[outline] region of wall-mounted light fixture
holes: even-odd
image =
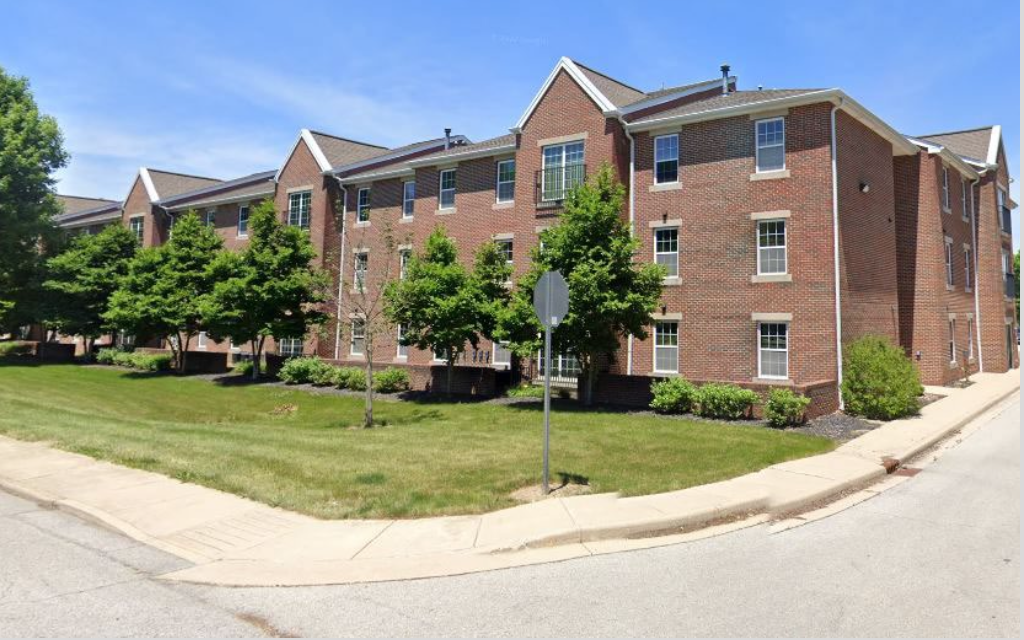
[[[865,181],[861,181],[859,185],[859,188],[862,193],[868,193],[870,189],[870,184]]]

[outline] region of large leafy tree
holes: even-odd
[[[176,220],[171,239],[160,247],[140,249],[129,265],[127,273],[110,299],[110,307],[104,318],[111,326],[137,336],[160,337],[169,340],[177,372],[185,372],[187,353],[192,339],[205,327],[204,311],[208,308],[216,280],[213,266],[222,247],[222,241],[212,228],[202,223],[193,211]]]
[[[40,114],[26,78],[9,76],[0,66],[0,333],[4,333],[19,325],[37,320],[43,254],[53,243],[55,232],[51,217],[61,211],[52,191],[55,183],[53,173],[67,163],[68,156],[63,147],[63,137],[53,117]]]
[[[403,343],[433,352],[445,358],[447,370],[446,392],[451,395],[455,363],[470,343],[474,348],[479,344],[483,296],[479,283],[471,271],[459,262],[456,245],[441,226],[430,235],[421,254],[410,258],[404,279],[390,282],[385,290],[386,312],[392,323],[403,326]]]
[[[499,314],[498,337],[511,341],[515,351],[521,354],[536,353],[540,328],[532,309],[532,290],[544,271],[557,270],[565,277],[569,290],[569,312],[553,334],[553,349],[575,356],[580,362],[584,404],[592,403],[592,390],[599,358],[614,355],[623,339],[630,335],[644,340],[662,291],[663,269],[657,265],[640,263],[634,259],[640,244],[621,217],[624,200],[624,188],[616,179],[610,166],[605,163],[591,179],[568,194],[558,224],[540,233],[541,244],[534,250],[532,268],[519,284],[513,299]]]
[[[82,235],[74,238],[65,250],[47,261],[47,278],[43,284],[48,293],[45,318],[46,324],[64,334],[82,336],[85,340],[87,353],[91,352],[91,343],[96,338],[111,331],[112,327],[104,317],[109,307],[110,298],[128,271],[128,265],[136,252],[138,244],[134,235],[123,225],[113,224],[94,235]]]
[[[329,279],[326,273],[312,265],[316,253],[307,233],[302,228],[280,224],[272,201],[267,200],[254,208],[249,217],[249,244],[240,252],[220,252],[211,268],[216,283],[201,310],[201,314],[211,335],[217,338],[228,337],[237,344],[250,343],[254,359],[253,378],[258,377],[260,363],[267,338],[302,338],[310,327],[323,323],[327,317],[320,307],[327,297]]]

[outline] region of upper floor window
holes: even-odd
[[[678,134],[657,136],[654,140],[655,184],[674,183],[678,181],[679,152],[678,139]]]
[[[513,254],[514,244],[512,239],[508,238],[502,238],[494,241],[497,246],[498,252],[504,257],[507,264],[511,266],[513,265]]]
[[[758,339],[759,343],[758,356],[758,377],[772,379],[788,379],[788,323],[758,323]]]
[[[678,228],[660,228],[655,230],[655,262],[666,269],[666,277],[678,277],[679,273],[678,264]]]
[[[361,188],[358,190],[357,201],[357,209],[356,222],[368,222],[370,213],[370,188]]]
[[[758,223],[758,275],[774,275],[787,273],[787,243],[786,220],[765,220]]]
[[[965,291],[972,291],[973,281],[973,276],[972,272],[973,264],[973,252],[970,246],[963,247],[964,255]]]
[[[942,172],[942,207],[944,211],[949,212],[951,209],[950,201],[948,168],[943,165]]]
[[[491,360],[494,365],[502,365],[507,366],[511,365],[512,358],[512,354],[507,342],[493,342],[493,351]]]
[[[401,249],[399,252],[399,265],[400,269],[399,274],[399,279],[404,279],[407,274],[408,265],[412,254],[409,249]]]
[[[761,172],[781,170],[785,169],[785,132],[784,118],[783,117],[755,121],[756,133],[756,171]]]
[[[513,202],[514,198],[516,168],[514,158],[497,162],[497,173],[496,200],[498,203]]]
[[[543,165],[541,175],[541,193],[543,201],[556,201],[563,200],[567,192],[571,190],[585,180],[584,151],[584,142],[579,142],[548,146],[543,148]]]
[[[144,228],[144,217],[140,215],[129,218],[129,230],[133,233],[140,244],[143,242]]]
[[[953,242],[951,237],[945,237],[945,260],[946,282],[947,286],[951,287],[954,286],[953,257]]]
[[[456,169],[447,169],[440,172],[439,181],[439,209],[450,209],[455,207],[456,185]]]
[[[963,219],[967,220],[969,216],[968,207],[968,182],[963,177],[961,180],[961,210]]]
[[[365,252],[354,253],[354,277],[353,284],[355,289],[360,292],[364,290],[368,265],[369,253]]]
[[[241,238],[249,236],[248,235],[249,206],[245,205],[241,205],[239,209],[237,227],[237,236]]]
[[[308,229],[310,225],[311,191],[303,191],[289,194],[289,206],[287,214],[287,221],[290,226],[296,226],[301,228]]]
[[[415,200],[415,181],[407,181],[403,183],[403,199],[402,218],[412,218],[414,214]]]
[[[1006,203],[1006,193],[1002,187],[997,187],[997,221],[1002,231],[1008,234],[1012,232],[1012,215],[1010,210]]]
[[[216,227],[216,209],[211,209],[206,211],[205,218],[205,222],[206,226],[211,227]]]

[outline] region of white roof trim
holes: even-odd
[[[998,152],[1001,139],[1001,125],[996,125],[992,127],[991,134],[986,162],[990,165],[997,165],[998,161]]]
[[[305,128],[300,130],[299,136],[286,157],[284,162],[275,174],[274,179],[275,183],[279,182],[280,176],[285,166],[294,154],[300,143],[304,141],[306,144],[322,172],[326,172],[331,170],[330,164],[312,135],[310,130]]]
[[[341,177],[335,176],[344,184],[356,184],[362,182],[369,182],[398,177],[414,177],[415,173],[413,169],[407,166],[382,171],[348,175]]]
[[[408,162],[410,166],[431,166],[439,164],[443,164],[452,161],[458,161],[480,157],[505,154],[516,149],[516,145],[514,142],[509,144],[481,149],[472,149],[440,156],[431,156],[413,159]]]
[[[258,200],[263,197],[273,195],[275,192],[273,188],[249,194],[238,194],[231,196],[226,196],[219,198],[206,200],[200,199],[190,204],[183,204],[166,206],[167,211],[172,212],[187,210],[197,207],[214,207],[223,204],[229,204],[236,203],[243,204],[254,200]]]
[[[642,100],[619,109],[619,114],[626,115],[644,109],[656,106],[698,93],[706,91],[710,88],[717,86],[721,87],[721,79],[714,79],[698,83],[687,89],[671,93],[655,98]],[[727,81],[731,84],[735,84],[738,80],[737,76],[730,76]]]
[[[141,167],[139,171],[139,175],[144,185],[151,203],[155,203],[159,200],[159,196],[148,170],[146,167]]]
[[[962,158],[945,147],[914,138],[907,137],[914,144],[925,149],[930,155],[938,155],[949,164],[953,166],[963,176],[969,179],[974,180],[979,177],[979,172],[972,167],[969,163]]]
[[[521,117],[510,131],[517,133],[521,131],[539,104],[544,95],[558,76],[559,72],[564,70],[587,94],[605,114],[615,113],[616,109],[615,105],[602,93],[597,88],[574,62],[567,57],[562,57],[556,65]]]

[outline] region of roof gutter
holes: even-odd
[[[844,377],[843,356],[842,329],[840,237],[838,191],[836,116],[837,112],[844,107],[845,99],[840,96],[832,108],[830,114],[831,140],[832,205],[833,229],[833,252],[834,282],[835,294],[834,298],[835,310],[836,351],[837,363],[837,392],[840,411],[845,408],[842,391]]]
[[[984,372],[984,367],[981,336],[982,330],[979,288],[980,281],[978,271],[979,262],[978,239],[978,232],[976,224],[976,204],[974,190],[980,182],[980,176],[972,181],[970,196],[971,206],[972,254],[972,267],[975,313],[974,324],[977,360],[979,372]]]

